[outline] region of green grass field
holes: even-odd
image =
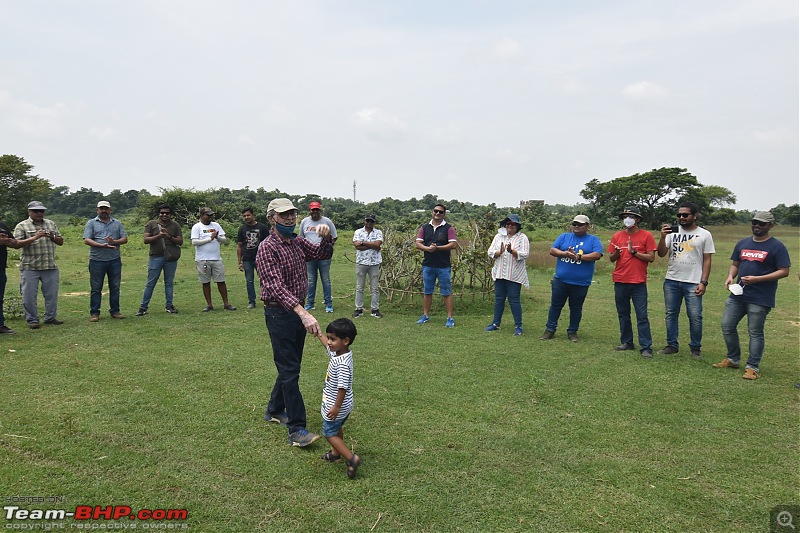
[[[492,300],[456,301],[456,328],[446,330],[440,298],[436,297],[430,324],[417,326],[422,300],[382,305],[383,319],[359,318],[354,352],[356,409],[345,427],[345,439],[365,461],[356,480],[347,480],[343,464],[329,465],[318,458],[327,448],[324,439],[308,449],[289,448],[284,430],[261,419],[275,375],[262,309],[247,310],[243,275],[235,267],[235,245],[224,248],[231,301],[239,311],[200,313],[204,304],[193,266],[193,249],[185,245],[174,290],[178,316],[163,313],[163,284],[158,284],[147,317],[134,317],[145,281],[147,253],[137,236],[123,249],[122,322],[108,318],[106,296],[101,322],[89,323],[87,248],[80,241],[80,228],[63,228],[68,242],[58,253],[62,279],[58,315],[67,323],[30,332],[21,318],[6,320],[19,334],[0,336],[3,369],[0,380],[0,485],[5,506],[71,510],[80,505],[189,510],[189,519],[175,522],[98,521],[108,527],[183,526],[202,531],[768,531],[771,507],[799,503],[800,459],[798,294],[799,230],[779,227],[774,233],[790,248],[794,270],[780,282],[777,307],[768,318],[761,380],[747,382],[738,371],[710,367],[726,355],[719,326],[726,293],[723,286],[734,241],[747,235],[750,227],[712,228],[717,248],[709,289],[704,301],[705,331],[702,362],[688,356],[688,323],[681,317],[681,354],[642,360],[636,352],[614,353],[619,337],[608,259],[603,259],[588,297],[578,344],[566,341],[565,312],[555,340],[538,341],[545,324],[554,261],[545,256],[552,241],[532,243],[542,259],[530,269],[531,288],[523,294],[525,335],[513,338],[508,309],[500,332],[484,332],[492,314]],[[352,313],[355,278],[349,237],[342,232],[333,267],[334,315],[314,311],[321,323]],[[311,431],[320,431],[319,402],[327,361],[317,341],[308,338],[301,380]],[[659,259],[650,268],[650,317],[656,349],[665,343],[661,286],[666,259]],[[7,295],[15,295],[19,277],[10,265]],[[40,521],[5,521],[6,529],[29,527]],[[46,503],[19,503],[19,497],[43,497]]]

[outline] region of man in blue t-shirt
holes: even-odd
[[[565,304],[569,299],[570,317],[567,333],[570,341],[578,343],[577,333],[582,316],[582,307],[594,274],[595,264],[603,255],[603,245],[596,236],[588,234],[590,219],[584,215],[576,215],[572,222],[572,231],[560,235],[553,244],[549,254],[557,258],[555,276],[551,283],[551,303],[545,330],[539,340],[548,340],[554,337],[560,315]]]
[[[745,315],[748,319],[749,351],[745,372],[742,377],[753,381],[760,376],[759,365],[764,349],[764,325],[767,315],[775,305],[778,280],[789,275],[790,257],[787,249],[783,243],[770,235],[770,231],[774,224],[774,215],[767,211],[759,211],[752,217],[752,236],[741,240],[737,243],[731,256],[732,262],[725,284],[727,289],[734,284],[737,276],[742,290],[731,290],[732,294],[726,301],[722,322],[722,332],[727,348],[727,357],[720,362],[712,365],[718,368],[738,368],[741,354],[737,325]]]

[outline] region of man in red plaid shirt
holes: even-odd
[[[313,244],[304,238],[295,236],[297,209],[288,198],[279,198],[271,201],[268,206],[267,218],[271,226],[270,234],[259,246],[256,256],[256,270],[260,279],[261,299],[264,303],[265,319],[273,351],[273,357],[278,374],[265,413],[265,420],[287,426],[290,445],[304,447],[316,441],[319,435],[306,431],[306,410],[298,382],[306,332],[318,336],[321,328],[314,316],[303,307],[308,285],[306,261],[319,259],[329,253],[332,247],[330,228],[324,224],[319,225],[316,232],[322,239],[319,244]]]

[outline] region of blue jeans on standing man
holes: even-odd
[[[569,320],[568,333],[577,333],[582,317],[582,307],[588,293],[589,286],[584,286],[565,283],[557,278],[553,278],[551,286],[551,301],[546,326],[546,330],[554,332],[557,330],[557,326],[560,315],[564,306],[568,299],[570,312]]]
[[[726,301],[721,324],[723,337],[727,348],[727,358],[733,363],[738,365],[741,357],[741,352],[737,328],[738,324],[745,315],[747,316],[747,326],[749,337],[749,354],[746,367],[758,371],[765,345],[764,326],[767,316],[772,308],[744,301],[738,296],[730,296]]]
[[[163,269],[164,277],[165,303],[165,308],[169,308],[173,307],[174,280],[177,268],[178,261],[166,261],[163,256],[150,256],[148,263],[148,275],[140,307],[141,308],[147,309],[155,287]]]
[[[678,335],[679,331],[679,318],[682,301],[686,300],[686,310],[689,321],[690,335],[689,349],[700,349],[702,342],[702,296],[698,296],[695,291],[698,284],[689,282],[682,282],[666,279],[663,286],[666,316],[666,329],[667,345],[679,349]]]
[[[493,324],[500,326],[505,306],[505,301],[507,298],[509,303],[516,327],[522,327],[522,312],[520,296],[522,284],[503,279],[497,279],[494,281],[495,291],[495,300]]]
[[[273,353],[273,358],[277,371],[277,375],[266,411],[267,418],[271,415],[279,415],[285,411],[288,418],[287,428],[290,434],[306,426],[306,411],[302,394],[299,385],[299,378],[306,332],[301,320],[296,314],[279,307],[264,306],[264,313]]]
[[[317,281],[317,272],[319,272],[319,277],[322,283],[323,289],[324,304],[327,306],[332,306],[332,300],[330,274],[331,259],[321,259],[323,260],[308,261],[306,262],[308,278],[308,290],[306,304],[309,308],[314,306]]]
[[[242,264],[246,282],[246,287],[248,298],[248,303],[255,306],[256,296],[254,285],[255,275],[255,261],[244,261],[243,259]]]
[[[631,301],[632,301],[637,320],[637,331],[641,351],[650,350],[652,346],[652,339],[649,321],[647,313],[647,306],[648,296],[646,283],[633,284],[616,282],[614,285],[616,310],[617,310],[620,328],[620,336],[621,344],[625,345],[634,346],[631,316]]]
[[[102,290],[105,276],[108,280],[110,309],[109,310],[112,315],[120,314],[120,291],[122,264],[120,258],[108,261],[89,260],[90,286],[91,290],[90,297],[90,315],[99,315],[102,298]]]

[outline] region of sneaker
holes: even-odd
[[[352,317],[353,318],[357,318],[363,315],[363,309],[357,309],[353,312]]]
[[[420,318],[416,323],[419,324],[424,324],[428,322],[429,322],[430,319],[429,316],[423,314]]]
[[[634,345],[630,344],[623,344],[618,346],[617,346],[613,349],[616,351],[622,351],[633,350],[635,349]]]
[[[648,349],[646,349],[641,351],[641,357],[646,358],[651,358],[653,357],[653,353],[652,350]]]
[[[173,306],[169,306],[171,307],[165,307],[165,311],[170,314],[178,314],[178,310]],[[145,314],[147,312],[146,308],[145,310]]]
[[[250,309],[255,309],[255,303],[248,303],[248,304],[247,308]]]
[[[695,358],[700,358],[701,356],[701,350],[698,348],[692,348],[691,351],[691,355]]]
[[[732,368],[737,369],[739,368],[739,364],[735,364],[731,362],[727,357],[718,363],[712,364],[713,367],[718,368]]]
[[[371,316],[375,318],[382,318],[383,316],[378,309],[373,309],[371,312]]]
[[[15,334],[16,332],[10,328],[4,325],[2,326],[0,326],[0,334]]]
[[[304,307],[304,309],[308,311],[309,310],[315,310],[315,308],[313,304],[306,304]]]
[[[518,336],[522,335],[523,331],[522,327],[520,326],[516,326],[514,332],[513,336]]]
[[[541,340],[549,340],[553,338],[555,333],[554,331],[546,330],[545,330],[543,334],[538,338]]]
[[[90,318],[90,322],[99,322],[100,318],[99,315],[91,315]]]
[[[449,328],[453,328],[455,324],[454,319],[453,317],[448,317],[445,324],[445,327]]]
[[[266,413],[264,417],[267,422],[276,423],[282,426],[287,426],[289,420],[288,416],[285,411],[277,414],[271,415]]]
[[[228,305],[224,305],[224,309],[228,311],[236,311],[237,309],[236,307],[231,304],[226,304]]]
[[[50,325],[61,325],[65,323],[63,322],[65,321],[54,318],[53,319],[45,320],[45,322],[43,323]]]
[[[568,333],[568,340],[570,340],[572,342],[579,342],[579,339],[577,333],[573,332],[574,333]]]
[[[202,311],[202,312],[206,312],[213,311],[213,306],[209,305],[205,307],[204,307]]]
[[[325,307],[325,312],[328,313],[333,313],[334,311],[334,309],[332,305],[329,305]]]
[[[500,326],[497,324],[493,323],[491,324],[485,328],[485,331],[496,331],[500,329]]]
[[[742,376],[743,379],[751,380],[755,380],[759,378],[760,376],[759,372],[751,368],[747,368]]]
[[[148,309],[143,307],[140,307],[135,314],[135,316],[143,316],[147,314],[148,313]],[[167,312],[169,312],[169,309],[167,309]]]
[[[319,439],[319,435],[309,432],[305,428],[301,428],[296,431],[289,434],[288,441],[291,446],[304,447],[308,446],[315,442]]]
[[[658,351],[659,354],[664,355],[670,355],[678,353],[678,348],[670,345],[666,346],[662,349]]]

